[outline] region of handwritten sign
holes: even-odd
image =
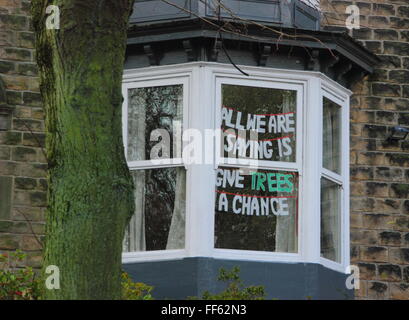
[[[234,156],[245,157],[249,157],[253,159],[266,160],[277,160],[285,161],[284,157],[291,157],[294,152],[293,142],[295,130],[294,123],[294,112],[274,115],[258,115],[248,114],[245,122],[242,121],[242,112],[226,107],[222,107],[222,124],[224,133],[224,151]],[[257,140],[248,139],[249,134],[246,132],[251,130],[257,133]],[[274,137],[264,138],[259,139],[260,134],[274,135]],[[240,134],[236,134],[237,130],[228,130],[230,129],[237,129]],[[278,137],[277,134],[285,134]],[[233,116],[236,121],[232,122]]]
[[[242,175],[238,169],[218,169],[216,179],[217,206],[216,210],[219,212],[227,212],[251,216],[266,216],[270,215],[283,216],[289,215],[288,200],[296,198],[295,189],[296,177],[295,173],[289,172],[252,172],[248,175]]]
[[[215,232],[215,248],[250,250],[289,252],[296,252],[297,248],[298,194],[298,173],[276,170],[257,170],[253,165],[252,168],[219,168],[216,173]],[[221,143],[223,158],[242,158],[256,160],[294,162],[296,153],[296,91],[259,87],[232,85],[222,85],[221,129],[223,133]]]
[[[296,96],[295,91],[274,89],[228,85],[223,85],[223,105],[221,111],[221,126],[223,133],[223,149],[224,157],[241,158],[248,158],[260,160],[281,161],[294,161],[296,141]]]

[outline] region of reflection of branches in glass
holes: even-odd
[[[223,104],[227,106],[238,110],[247,114],[277,114],[283,112],[284,95],[295,96],[295,91],[267,88],[255,87],[239,85],[225,85],[222,86]]]
[[[173,154],[172,146],[173,146],[172,140],[173,136],[173,121],[178,120],[178,110],[180,108],[182,93],[182,85],[175,85],[173,86],[169,86],[146,88],[147,92],[147,103],[148,109],[146,115],[146,149],[146,158],[150,157],[151,148],[158,142],[154,141],[150,141],[150,133],[154,130],[159,129],[164,129],[170,134],[170,155]]]
[[[183,190],[185,186],[184,172],[179,168],[168,168],[164,169],[140,170],[131,171],[134,179],[136,204],[135,213],[131,220],[125,237],[124,246],[124,251],[164,250],[168,248],[179,249],[184,247],[184,223],[185,211],[184,202],[185,194]],[[151,134],[154,130],[161,129],[169,134],[170,141],[164,141],[169,142],[170,156],[173,152],[172,138],[174,121],[182,122],[183,106],[183,85],[169,85],[156,87],[134,88],[129,90],[128,123],[128,161],[142,161],[150,159],[151,148],[159,141],[150,141]]]
[[[341,228],[340,201],[340,186],[333,182],[323,178],[321,181],[321,255],[326,258],[335,261],[340,262],[341,256],[341,237],[340,232]]]
[[[146,239],[146,250],[164,250],[167,246],[168,236],[172,218],[175,201],[175,196],[176,168],[167,168],[169,169],[146,170],[145,199],[145,205],[146,223],[145,227]]]
[[[275,241],[276,217],[272,215],[266,216],[255,216],[235,215],[223,212],[216,211],[215,220],[215,233],[216,237],[215,246],[217,248],[244,250],[267,251],[274,252],[276,248]]]
[[[287,90],[247,86],[237,85],[231,85],[223,84],[222,91],[223,106],[234,111],[230,120],[233,124],[237,122],[238,113],[241,112],[241,122],[246,123],[249,116],[253,117],[256,115],[265,115],[266,127],[270,116],[275,118],[284,116],[291,113],[294,123],[293,127],[296,129],[295,123],[297,118],[296,109],[296,91],[292,90]],[[286,132],[276,133],[267,131],[264,133],[259,132],[257,136],[257,142],[269,141],[273,149],[277,151],[279,147],[280,139],[289,138],[289,142],[292,149],[291,157],[285,161],[295,161],[296,139],[296,132]],[[278,152],[273,152],[271,160],[276,161],[283,161]],[[228,134],[224,136],[224,145],[227,145]],[[246,157],[250,157],[250,147],[246,152]],[[223,126],[223,130],[228,129]],[[249,138],[248,136],[243,138]]]
[[[181,116],[183,89],[182,85],[171,85],[167,86],[163,86],[142,88],[138,88],[130,90],[130,104],[128,130],[130,136],[135,135],[141,125],[145,127],[139,129],[139,134],[144,136],[138,137],[146,140],[144,144],[139,146],[131,143],[128,152],[130,154],[135,153],[134,149],[140,147],[144,146],[145,153],[145,157],[141,159],[134,156],[129,156],[129,160],[141,160],[150,159],[151,148],[159,141],[151,141],[151,134],[154,130],[163,129],[168,133],[170,138],[169,145],[169,151],[171,156],[173,153],[173,145],[172,141],[173,135],[173,125],[174,121],[181,120]]]

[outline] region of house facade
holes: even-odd
[[[124,239],[123,267],[134,279],[154,285],[157,298],[183,298],[221,289],[216,280],[219,269],[239,266],[244,283],[265,286],[268,297],[283,299],[409,299],[409,141],[404,139],[405,127],[409,127],[409,4],[404,1],[321,1],[320,5],[297,1],[241,1],[213,2],[159,1],[138,1],[131,17],[123,82],[123,135],[128,164],[135,181],[136,210]],[[44,121],[35,62],[34,37],[30,24],[28,0],[0,0],[0,252],[21,249],[27,253],[25,264],[40,268],[46,198],[46,163],[44,155]],[[359,279],[359,290],[347,285],[351,269]],[[360,29],[345,29],[347,19],[353,24],[359,20]]]

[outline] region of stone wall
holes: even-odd
[[[409,299],[409,141],[404,141],[392,143],[387,141],[390,128],[396,125],[409,126],[409,0],[335,1],[321,0],[322,9],[326,13],[322,23],[333,26],[327,29],[344,30],[346,17],[345,8],[353,3],[360,8],[361,29],[350,32],[352,36],[373,52],[379,55],[383,61],[374,74],[355,86],[352,100],[351,117],[351,250],[352,263],[359,266],[362,280],[360,289],[355,295],[360,299]]]
[[[44,123],[35,62],[34,37],[29,16],[30,2],[26,0],[0,0],[0,80],[5,93],[3,103],[12,108],[10,130],[0,132],[0,253],[19,248],[27,253],[26,264],[35,267],[39,267],[41,263],[41,236],[44,232],[44,215],[46,203],[46,163],[44,153],[42,148],[44,144]]]

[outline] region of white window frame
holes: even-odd
[[[323,140],[323,125],[320,126],[321,133],[319,136],[321,140],[319,153],[321,158],[320,164],[321,166],[321,177],[333,182],[340,186],[340,194],[341,202],[340,207],[341,221],[340,225],[341,229],[341,259],[340,263],[328,259],[320,256],[320,263],[329,268],[341,271],[339,268],[340,265],[345,268],[350,265],[350,230],[349,215],[344,214],[344,212],[349,212],[349,188],[350,160],[349,156],[350,144],[350,131],[349,127],[350,107],[350,95],[347,96],[341,91],[330,83],[326,82],[321,82],[321,108],[320,106],[321,119],[323,116],[323,100],[326,98],[335,103],[341,108],[341,126],[340,131],[341,155],[340,159],[341,163],[341,170],[340,175],[323,167]]]
[[[301,191],[303,171],[302,165],[303,125],[303,107],[305,99],[305,87],[306,83],[302,81],[278,78],[272,78],[268,79],[258,76],[252,76],[250,80],[247,76],[232,74],[226,74],[226,72],[219,72],[215,71],[213,75],[213,79],[215,94],[215,121],[214,128],[221,128],[221,117],[222,101],[221,88],[223,84],[238,85],[276,89],[288,90],[292,90],[296,91],[297,102],[296,111],[296,162],[290,162],[271,161],[257,160],[257,169],[292,172],[298,172],[298,187]],[[235,259],[244,260],[281,261],[301,261],[302,257],[300,253],[301,239],[302,228],[298,222],[298,234],[297,253],[274,252],[230,249],[213,248],[213,256],[220,258],[231,257]],[[224,167],[240,167],[243,162],[238,159],[234,159],[221,157],[219,153],[220,149],[216,147],[216,159],[215,168]],[[242,167],[254,168],[251,161],[244,161],[249,164]],[[298,197],[299,207],[301,207],[300,191]],[[213,213],[213,226],[215,223],[215,218]],[[214,239],[214,226],[213,228],[212,239]],[[221,136],[217,139],[221,142]],[[215,197],[213,203],[215,203]]]
[[[127,121],[128,99],[128,93],[129,89],[144,88],[177,85],[183,85],[183,114],[182,129],[187,128],[188,122],[188,116],[189,108],[184,106],[189,106],[190,79],[189,75],[179,75],[174,77],[168,77],[158,78],[154,80],[150,79],[141,79],[137,81],[123,82],[122,91],[124,98],[124,102],[122,108],[123,136],[126,158],[127,156],[128,142],[128,125]],[[177,166],[183,166],[182,158],[171,158],[167,159],[161,159],[159,164],[151,160],[133,161],[127,161],[129,168],[133,170],[141,169],[174,167]]]
[[[214,215],[216,169],[218,165],[229,166],[221,163],[215,148],[217,137],[210,151],[215,162],[211,165],[186,165],[181,158],[179,165],[185,165],[187,170],[186,229],[185,237],[186,245],[184,250],[169,250],[123,253],[123,263],[177,259],[188,257],[208,257],[243,260],[285,262],[291,263],[300,262],[321,264],[331,269],[344,273],[349,265],[349,101],[351,92],[326,76],[319,72],[275,69],[258,67],[240,66],[250,77],[242,75],[232,65],[207,62],[193,62],[178,65],[160,66],[125,70],[123,80],[124,109],[123,116],[125,142],[127,131],[127,90],[137,84],[146,87],[172,83],[175,79],[186,78],[188,91],[185,104],[183,128],[196,128],[204,133],[204,129],[220,129],[220,84],[226,82],[234,84],[257,86],[257,83],[274,88],[297,88],[297,128],[296,163],[291,163],[258,161],[258,168],[273,170],[299,171],[299,214],[298,253],[286,253],[220,249],[214,249]],[[337,263],[320,257],[320,200],[321,176],[326,173],[322,166],[322,105],[323,95],[328,95],[342,107],[342,171],[340,176],[343,184],[342,197],[342,262]],[[146,169],[157,168],[147,162],[137,168]]]
[[[127,157],[128,142],[128,91],[131,89],[152,87],[176,85],[183,85],[183,111],[182,130],[188,127],[189,112],[189,108],[191,96],[190,90],[191,84],[191,73],[181,73],[176,75],[171,75],[165,74],[161,76],[159,75],[153,78],[147,75],[136,78],[132,77],[127,79],[124,78],[122,88],[122,94],[124,98],[122,109],[123,135],[125,157]],[[189,228],[189,219],[186,215],[185,220],[185,249],[144,251],[136,252],[124,252],[122,255],[124,263],[140,261],[142,260],[147,261],[161,259],[164,257],[167,259],[179,258],[187,255],[187,251],[186,247],[189,242],[187,238]],[[160,163],[151,160],[131,161],[127,161],[128,166],[131,171],[169,168],[174,167],[184,167],[183,158],[170,158],[168,159],[161,159]],[[189,181],[189,176],[187,173],[185,181]],[[186,192],[186,197],[189,198],[188,192]],[[188,182],[185,184],[187,189]],[[188,207],[185,211],[188,212]],[[183,141],[182,146],[183,149]]]
[[[241,76],[233,77],[228,77],[221,75],[216,75],[215,82],[215,104],[216,108],[215,123],[215,128],[220,128],[221,124],[221,109],[222,103],[221,86],[225,84],[230,85],[236,85],[285,90],[291,90],[296,91],[297,100],[296,113],[296,148],[295,152],[296,158],[296,162],[266,161],[268,160],[257,160],[257,167],[261,169],[271,170],[278,169],[289,171],[302,171],[302,137],[303,127],[302,123],[303,115],[304,87],[304,83],[294,81],[293,83],[275,80],[268,81],[254,77],[250,80],[246,77]],[[217,148],[216,150],[216,166],[236,167],[244,163],[238,159],[227,158],[221,157]],[[246,160],[244,162],[249,162],[253,162]]]

